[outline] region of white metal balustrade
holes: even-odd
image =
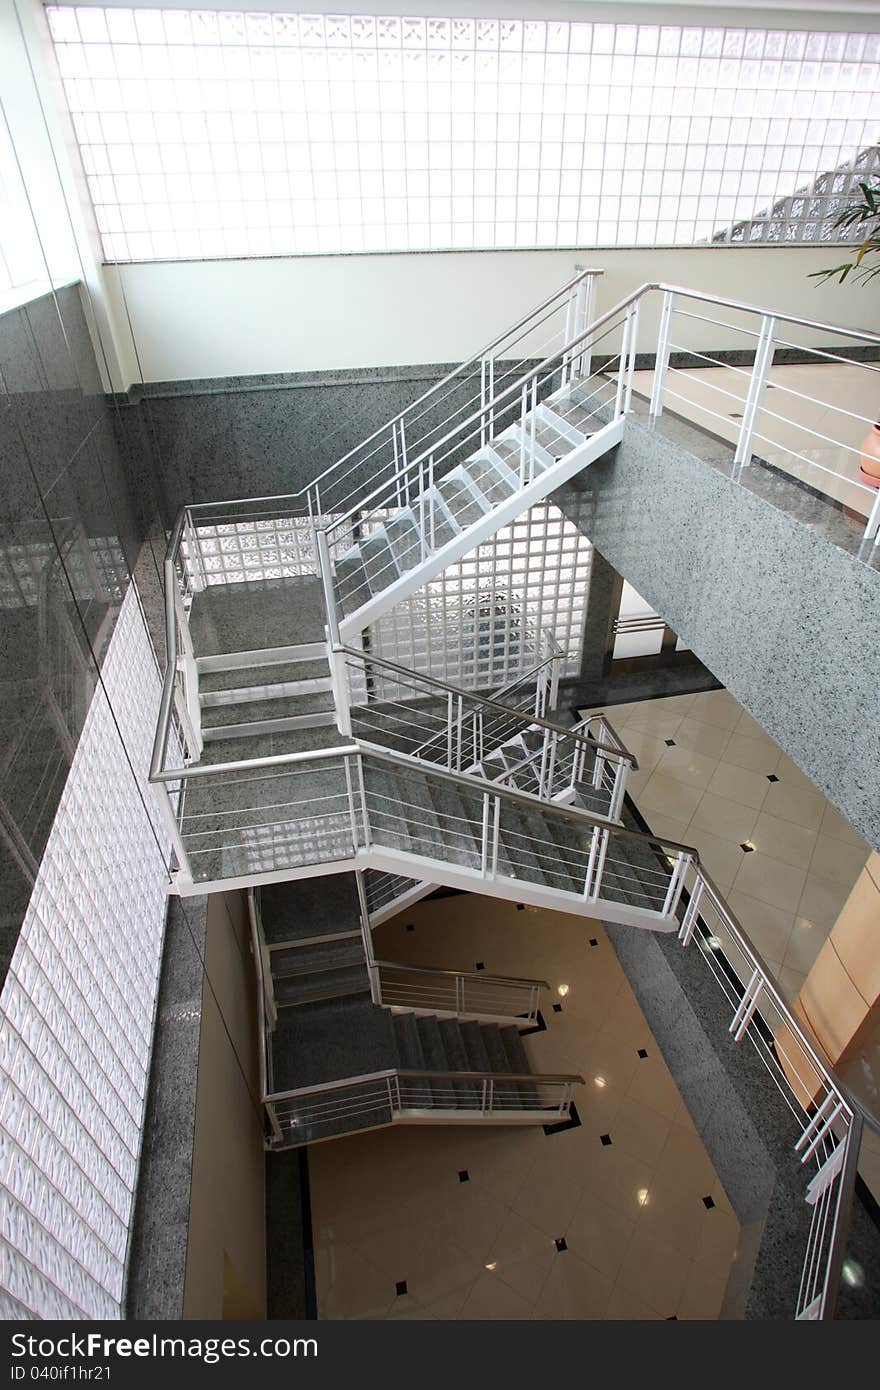
[[[548,981],[490,975],[485,972],[462,972],[374,959],[368,966],[373,984],[373,1001],[392,1009],[430,1015],[444,1015],[530,1027],[537,1023],[541,990],[550,988]]]

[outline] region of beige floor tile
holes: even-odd
[[[592,1189],[583,1194],[577,1210],[566,1231],[566,1239],[570,1250],[587,1263],[611,1279],[616,1279],[635,1228],[634,1218],[606,1204]]]
[[[637,1219],[637,1229],[662,1245],[671,1246],[682,1258],[692,1259],[700,1245],[705,1208],[694,1184],[685,1192],[677,1184],[658,1176],[649,1188],[643,1209]]]
[[[432,1234],[415,1259],[400,1267],[395,1276],[395,1281],[405,1278],[410,1292],[423,1304],[431,1307],[440,1299],[454,1300],[454,1295],[459,1294],[461,1303],[484,1267],[484,1261],[447,1238]]]
[[[395,1320],[435,1320],[435,1315],[408,1294],[396,1299],[396,1303],[386,1315],[386,1320],[390,1321]]]
[[[734,1215],[717,1205],[713,1209],[705,1211],[703,1226],[696,1256],[697,1260],[723,1272],[728,1271],[737,1250],[739,1235],[739,1225]]]
[[[605,1320],[612,1321],[620,1320],[631,1321],[639,1321],[660,1320],[661,1315],[638,1297],[629,1289],[618,1284],[613,1289],[605,1314]]]
[[[650,822],[650,813],[653,808],[677,819],[690,819],[694,812],[701,798],[702,792],[700,788],[688,786],[658,770],[652,773],[642,791],[634,793],[636,801],[647,810]]]
[[[601,1149],[603,1156],[602,1167],[597,1170],[595,1192],[604,1202],[626,1216],[634,1219],[639,1215],[657,1171],[653,1164],[634,1157],[612,1142],[612,1145]]]
[[[767,737],[750,737],[736,730],[730,738],[723,755],[724,761],[766,776],[774,772],[779,758],[779,748]]]
[[[680,1320],[718,1320],[727,1284],[727,1275],[708,1266],[695,1263],[691,1267],[678,1306],[677,1315]]]
[[[657,771],[687,786],[704,790],[713,774],[717,765],[716,759],[700,753],[688,747],[680,746],[666,747],[657,766]]]
[[[444,1214],[436,1228],[437,1234],[448,1239],[482,1261],[486,1261],[504,1223],[510,1215],[509,1208],[493,1197],[484,1187],[460,1182],[455,1190],[450,1187]]]
[[[672,1126],[665,1145],[657,1164],[657,1181],[667,1189],[672,1189],[682,1195],[689,1196],[697,1190],[702,1195],[710,1191],[711,1183],[717,1180],[710,1158],[693,1125],[676,1121]]]
[[[760,739],[769,737],[762,725],[747,711],[743,708],[735,727],[735,732],[743,736]]]
[[[688,843],[687,836],[688,822],[687,818],[678,818],[666,815],[652,808],[647,818],[651,831],[662,841],[670,841],[681,844]]]
[[[540,1174],[532,1172],[524,1181],[512,1204],[512,1210],[552,1241],[564,1234],[581,1197],[580,1189],[567,1183],[547,1183]],[[499,1236],[499,1242],[503,1244],[507,1227],[504,1226]]]
[[[532,1318],[532,1305],[494,1272],[484,1270],[473,1286],[458,1315],[461,1320],[519,1320]]]
[[[800,788],[782,780],[774,784],[765,784],[769,787],[761,809],[766,813],[785,820],[789,820],[813,830],[819,830],[826,803],[824,798],[817,791],[813,794],[806,793]]]
[[[319,1309],[319,1316],[324,1319],[340,1319],[345,1320],[371,1318],[383,1316],[389,1311],[395,1298],[395,1281],[354,1251],[350,1251],[344,1260],[339,1260],[334,1281],[328,1286]]]
[[[863,869],[868,857],[867,850],[861,846],[848,844],[820,833],[817,837],[813,854],[809,867],[809,872],[817,877],[845,885],[850,890]]]
[[[539,1299],[558,1252],[554,1243],[552,1247],[517,1261],[500,1261],[493,1272],[534,1308]]]
[[[688,712],[690,716],[704,722],[731,730],[736,728],[742,713],[742,708],[728,691],[724,689],[696,694]]]
[[[656,737],[652,733],[628,726],[626,736],[623,741],[628,751],[635,756],[641,769],[650,771],[654,769],[667,750],[667,746],[662,738]]]
[[[484,1261],[484,1265],[513,1263],[548,1250],[552,1245],[555,1238],[564,1233],[559,1229],[552,1235],[518,1212],[509,1210],[494,1238],[490,1243]],[[574,1210],[577,1204],[577,1194],[573,1194],[573,1200],[567,1209]]]
[[[742,804],[756,810],[761,810],[771,784],[767,782],[765,775],[722,761],[717,766],[708,784],[707,790],[714,794]]]
[[[806,974],[786,966],[781,966],[777,972],[776,979],[779,990],[786,1002],[791,1006],[797,998],[806,980]]]
[[[438,1320],[458,1320],[463,1306],[473,1289],[476,1279],[462,1289],[440,1298],[427,1305],[429,1311],[432,1317]]]
[[[787,912],[742,893],[734,888],[729,895],[729,903],[742,928],[757,952],[766,959],[781,964],[794,926],[794,913]]]
[[[717,761],[721,760],[732,735],[729,729],[706,723],[688,715],[681,722],[675,734],[676,745],[687,748]]]
[[[613,1144],[631,1156],[653,1166],[657,1163],[667,1140],[672,1122],[668,1116],[636,1099],[629,1093],[623,1099],[614,1118],[614,1128],[610,1131]]]
[[[652,1047],[656,1047],[653,1041],[646,1046],[649,1053],[648,1057],[640,1060],[628,1089],[628,1095],[637,1102],[644,1104],[672,1121],[678,1112],[681,1100],[673,1078],[662,1058],[652,1054]]]
[[[759,817],[749,838],[759,852],[797,867],[808,868],[816,843],[816,832],[804,826],[762,812]]]
[[[727,797],[708,792],[703,795],[692,815],[691,826],[698,829],[703,829],[722,840],[735,843],[739,843],[749,838],[758,818],[758,810],[744,805]]]
[[[807,876],[798,906],[796,915],[797,919],[803,918],[830,932],[849,895],[850,887],[846,885],[814,875],[811,871]]]
[[[618,1285],[628,1289],[649,1306],[656,1308],[660,1316],[669,1317],[675,1313],[689,1273],[691,1260],[673,1247],[655,1238],[649,1227],[637,1228],[623,1261],[617,1281]]]
[[[791,933],[781,965],[785,969],[805,974],[809,971],[828,936],[827,930],[803,917],[796,917],[794,927]]]
[[[819,831],[822,835],[864,848],[866,857],[869,852],[869,846],[857,830],[852,827],[831,802],[827,801]]]
[[[613,1286],[611,1279],[587,1263],[570,1249],[557,1255],[553,1263],[536,1306],[536,1316],[545,1319],[578,1320],[600,1320],[605,1317]]]
[[[628,735],[632,730],[640,730],[649,734],[656,739],[663,740],[674,737],[683,717],[683,713],[675,713],[649,708],[655,702],[648,702],[632,712],[627,718],[625,726]]]
[[[796,867],[756,851],[745,855],[734,880],[733,889],[764,902],[783,911],[794,913],[800,900],[806,878],[806,869]]]
[[[687,842],[699,852],[702,865],[721,891],[726,892],[731,886],[742,864],[743,852],[738,843],[720,838],[692,824],[686,831]]]

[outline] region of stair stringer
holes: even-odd
[[[440,885],[511,901],[658,932],[667,933],[680,929],[677,917],[600,898],[588,899],[580,895],[523,880],[502,877],[486,878],[478,870],[377,845],[371,845],[346,858],[310,865],[206,882],[193,883],[175,877],[170,889],[184,897],[285,881],[370,869],[404,876],[427,884],[429,889]]]
[[[623,434],[624,422],[621,418],[604,425],[556,463],[541,471],[532,481],[452,539],[352,613],[339,620],[340,640],[349,642],[385,613],[437,576],[451,564],[489,538],[535,504],[541,501],[620,442]]]

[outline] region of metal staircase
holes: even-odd
[[[583,1078],[533,1073],[519,1033],[536,1025],[541,990],[548,983],[373,960],[370,933],[352,874],[324,881],[325,892],[291,893],[288,884],[250,893],[249,905],[261,1005],[261,1081],[269,1149],[283,1149],[394,1123],[546,1125],[567,1118],[573,1089]]]

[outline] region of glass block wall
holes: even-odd
[[[880,35],[645,24],[110,8],[48,7],[57,59],[108,261],[315,253],[513,247],[688,245],[709,240],[853,159],[880,135]]]
[[[152,731],[158,711],[160,680],[133,583],[124,601],[77,747],[0,1000],[0,1151],[3,1155],[0,1191],[0,1315],[8,1319],[93,1319],[121,1317],[125,1268],[147,1087],[164,924],[167,846],[146,781]]]

